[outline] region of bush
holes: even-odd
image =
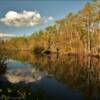
[[[5,48],[5,46],[4,48],[2,44],[0,44],[0,74],[2,74],[6,72],[7,64],[6,62],[7,58],[7,54],[8,54]]]
[[[7,65],[5,61],[7,60],[6,56],[5,56],[0,53],[0,75],[5,73],[6,71]]]
[[[44,52],[42,53],[47,54],[51,54],[51,51],[49,50],[44,50]]]
[[[33,53],[38,54],[42,54],[42,53],[44,49],[43,47],[36,47],[33,49]]]

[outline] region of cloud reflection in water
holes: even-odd
[[[12,83],[25,82],[26,83],[30,82],[34,82],[38,80],[41,80],[45,73],[39,71],[33,67],[29,64],[25,63],[22,63],[18,61],[13,60],[9,60],[7,61],[8,63],[8,69],[6,74],[5,75],[6,78]]]

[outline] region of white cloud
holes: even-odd
[[[0,33],[0,37],[16,37],[16,35],[12,34],[8,34],[1,32]]]
[[[16,26],[16,27],[25,26],[33,26],[38,24],[43,23],[45,22],[42,16],[40,15],[41,14],[35,11],[24,11],[19,13],[15,11],[8,11],[3,18],[0,19],[1,22],[7,25]],[[50,20],[48,21],[53,20],[53,18],[51,15],[49,18],[48,16],[45,20]]]
[[[55,19],[51,16],[49,16],[48,18],[49,20],[53,20]]]

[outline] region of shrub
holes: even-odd
[[[42,53],[44,49],[43,47],[36,47],[33,49],[33,53],[38,54],[42,54]]]
[[[46,54],[51,54],[51,51],[49,50],[44,50],[43,53]]]

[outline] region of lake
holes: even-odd
[[[18,53],[18,52],[10,55],[8,60],[6,61],[7,65],[7,67],[6,69],[2,69],[0,73],[0,95],[1,95],[0,99],[4,100],[2,99],[6,98],[8,100],[55,100],[100,100],[100,60],[99,58],[83,56],[73,55],[54,55],[56,54],[48,55],[34,55],[30,53],[26,52],[24,52]]]

